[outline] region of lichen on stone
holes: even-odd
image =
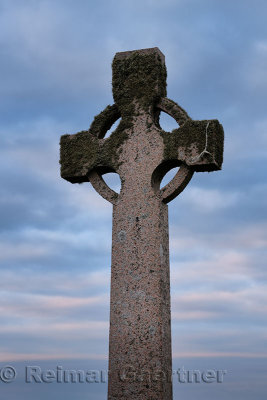
[[[110,137],[106,139],[99,139],[97,135],[101,136],[105,134],[103,127],[107,128],[110,123],[111,119],[118,115],[116,107],[108,106],[105,110],[94,119],[89,131],[82,131],[72,135],[65,135],[61,136],[60,149],[61,176],[65,179],[73,183],[79,183],[88,181],[88,175],[92,169],[96,169],[101,173],[114,172],[119,168],[119,162],[120,148],[128,137],[130,129],[132,125],[127,118],[122,120],[116,130],[112,133]]]
[[[223,129],[217,120],[209,121],[192,121],[185,111],[173,101],[166,98],[166,80],[167,74],[163,54],[156,48],[115,54],[112,66],[113,74],[112,82],[115,104],[107,106],[102,112],[95,117],[88,131],[82,131],[74,135],[62,135],[61,140],[61,176],[73,183],[87,181],[89,172],[94,169],[102,173],[118,171],[120,164],[120,155],[124,144],[131,134],[135,118],[140,114],[150,116],[146,121],[147,133],[155,128],[160,130],[164,146],[163,162],[168,161],[184,162],[196,171],[208,171],[221,169],[223,149]],[[158,119],[160,110],[165,112],[172,116],[181,127],[169,133],[161,130]],[[105,140],[104,135],[121,116],[121,120],[116,130]],[[204,132],[209,122],[208,137]]]
[[[129,52],[123,59],[120,52],[114,58],[112,66],[113,72],[113,76],[112,80],[113,86],[113,97],[120,110],[122,115],[129,116],[133,114],[131,105],[132,105],[134,101],[138,102],[144,111],[148,112],[161,98],[166,96],[166,79],[167,75],[166,68],[159,54],[159,50],[151,49],[151,51],[142,53],[143,52],[137,51]]]
[[[111,105],[113,106],[108,105],[101,113],[96,116],[95,117],[90,127],[89,132],[93,135],[99,138],[104,138],[105,134],[111,127],[120,117],[121,115],[119,110],[116,104]]]
[[[220,123],[216,120],[207,121],[207,120],[198,121],[192,120],[188,120],[181,127],[170,132],[161,131],[161,135],[164,143],[164,161],[177,160],[185,163],[196,171],[213,171],[221,169],[221,167],[223,160],[223,142],[224,138],[223,129]],[[208,124],[209,122],[209,130],[206,131]],[[180,157],[182,153],[184,157]]]
[[[162,111],[166,113],[176,120],[179,126],[182,126],[186,121],[191,119],[185,110],[175,102],[172,100],[168,98],[162,98],[156,106],[159,111]]]

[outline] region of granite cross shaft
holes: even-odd
[[[195,171],[213,171],[221,169],[223,153],[223,128],[217,120],[193,121],[180,106],[166,97],[166,72],[164,56],[158,48],[116,53],[113,62],[113,96],[116,104],[108,107],[94,119],[89,130],[61,137],[61,177],[73,183],[90,182],[100,195],[113,204],[112,253],[110,314],[108,400],[172,400],[171,376],[172,371],[169,260],[168,216],[168,202],[173,199],[186,187]],[[179,127],[171,132],[164,132],[159,125],[159,115],[162,110],[177,120]],[[114,171],[119,174],[122,186],[119,194],[106,185],[101,175]],[[176,166],[180,167],[174,178],[164,187],[160,188],[161,181],[166,172]],[[120,117],[120,124],[109,137],[105,139],[105,134]]]

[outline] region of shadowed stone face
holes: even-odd
[[[163,54],[156,48],[129,52],[117,53],[113,62],[113,92],[115,104],[108,107],[94,119],[89,131],[80,132],[75,135],[64,135],[61,139],[61,177],[73,183],[90,181],[95,189],[106,199],[113,204],[111,289],[109,360],[109,379],[108,400],[149,400],[172,400],[171,372],[172,368],[171,357],[170,294],[169,269],[168,209],[166,203],[173,199],[186,187],[195,171],[213,171],[221,168],[223,149],[223,128],[217,120],[193,121],[181,107],[171,100],[166,98],[166,70]],[[116,193],[107,186],[101,176],[105,173],[114,171],[120,175],[122,186],[120,193]],[[159,111],[165,111],[176,120],[180,127],[170,132],[163,131],[159,125]],[[160,190],[160,183],[165,173],[174,166],[180,166],[175,178]],[[104,138],[106,132],[120,116],[122,121],[108,139]]]

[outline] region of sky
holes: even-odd
[[[94,117],[109,104],[113,104],[111,82],[111,63],[116,52],[157,46],[165,54],[168,73],[168,97],[180,104],[194,120],[217,118],[224,127],[225,137],[224,161],[222,171],[210,173],[196,173],[184,192],[169,204],[173,368],[227,370],[223,383],[174,384],[174,398],[195,399],[239,400],[255,398],[266,399],[267,347],[267,203],[266,163],[267,159],[267,117],[266,108],[267,78],[267,3],[261,0],[127,0],[11,0],[0,0],[0,128],[1,132],[0,147],[0,265],[0,370],[9,364],[17,369],[17,379],[11,383],[0,382],[0,389],[7,400],[26,399],[104,399],[107,391],[107,384],[28,384],[24,382],[25,366],[32,365],[55,369],[60,364],[66,368],[107,369],[111,254],[112,206],[98,195],[89,183],[71,185],[60,177],[59,154],[60,135],[88,129]],[[161,114],[161,127],[169,131],[177,127],[175,121]],[[118,190],[118,178],[107,177],[107,183]]]

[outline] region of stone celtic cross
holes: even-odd
[[[111,279],[108,400],[172,400],[172,383],[170,293],[168,219],[168,202],[176,197],[186,187],[195,171],[213,171],[221,169],[223,153],[223,128],[217,120],[208,120],[198,121],[192,120],[180,106],[166,97],[166,72],[164,56],[158,48],[117,53],[113,61],[113,93],[115,104],[108,107],[95,118],[89,130],[61,137],[61,177],[73,183],[90,182],[100,195],[113,204],[112,256]],[[171,132],[164,132],[159,125],[159,115],[162,110],[177,121],[179,127]],[[103,180],[102,175],[109,172],[119,173],[122,185],[120,193],[114,192]],[[160,184],[163,177],[170,169],[176,166],[180,167],[175,177],[164,187],[160,190]],[[105,134],[119,117],[121,119],[118,128],[105,140]]]

